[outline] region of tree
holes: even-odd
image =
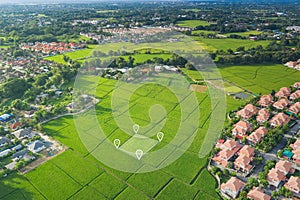
[[[189,70],[195,70],[194,66],[189,62],[188,62],[185,64],[185,68]]]
[[[46,84],[48,77],[46,74],[42,74],[42,75],[36,77],[34,84],[37,86],[44,86]]]

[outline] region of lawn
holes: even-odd
[[[176,24],[177,26],[188,27],[194,28],[198,26],[208,26],[211,24],[206,21],[202,20],[184,20],[182,21],[178,21]]]

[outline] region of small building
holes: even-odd
[[[292,192],[297,193],[295,194],[299,194],[300,192],[300,178],[293,176],[291,176],[287,183],[284,186],[284,187]]]
[[[236,198],[239,194],[244,188],[245,187],[245,183],[240,180],[239,179],[235,177],[231,177],[226,183],[221,184],[221,193],[222,193],[231,197],[232,198]]]
[[[249,158],[253,158],[255,154],[255,152],[254,148],[253,148],[248,145],[244,145],[240,151],[239,150],[238,155],[243,155],[249,157]]]
[[[258,188],[259,187],[255,187],[249,191],[247,195],[247,198],[255,200],[270,200],[271,198],[272,197],[268,195],[263,192],[264,191]]]
[[[281,98],[288,98],[290,96],[291,92],[290,88],[286,87],[281,87],[283,88],[279,88],[281,89],[276,93],[275,94],[276,97],[280,99]]]
[[[294,88],[299,89],[300,89],[300,82],[295,82],[293,85]]]
[[[257,129],[248,136],[247,135],[247,140],[251,143],[255,145],[260,142],[261,142],[264,136],[268,133],[268,129],[267,129],[264,127],[260,127]]]
[[[218,164],[224,166],[222,167],[226,167],[228,163],[229,160],[240,150],[242,146],[237,142],[233,140],[227,140],[226,142],[219,145],[219,147],[221,150],[220,152],[215,155],[212,159],[214,161]]]
[[[273,104],[273,108],[274,107],[277,109],[282,110],[288,107],[289,103],[290,103],[289,100],[285,99],[287,98],[283,98]]]
[[[21,129],[16,131],[12,133],[14,136],[20,140],[24,139],[25,138],[30,138],[31,136],[31,130],[32,132],[31,128],[27,128],[25,129]]]
[[[2,147],[9,143],[10,140],[5,137],[0,137],[0,147]]]
[[[38,140],[36,140],[28,144],[27,145],[28,150],[34,153],[37,153],[45,149],[46,147],[44,143]]]
[[[256,118],[257,122],[261,124],[262,124],[267,121],[268,121],[268,120],[270,116],[270,112],[265,108],[264,108],[260,110],[259,110],[258,114]]]
[[[253,167],[250,163],[251,163],[251,159],[247,156],[243,155],[240,155],[234,162],[234,166],[236,170],[239,170],[246,173],[249,173]]]
[[[245,137],[247,132],[252,130],[251,125],[247,122],[240,120],[242,121],[239,121],[236,125],[235,123],[234,127],[232,131],[232,135],[235,136],[240,139],[244,139],[242,138]]]
[[[290,119],[287,115],[283,113],[280,113],[276,115],[269,121],[271,126],[276,127],[282,127],[284,125],[288,124],[290,120]]]
[[[10,128],[11,130],[15,130],[22,126],[22,122],[16,122],[12,124],[11,123]]]
[[[241,116],[242,118],[247,119],[251,118],[253,115],[257,114],[257,110],[258,111],[256,107],[255,106],[251,104],[247,104],[243,109],[237,112],[237,116]]]
[[[270,185],[276,187],[274,188],[278,188],[282,182],[283,183],[286,179],[286,177],[284,173],[275,168],[272,168],[267,175],[267,180],[269,184]]]
[[[292,105],[289,109],[289,111],[296,115],[299,113],[300,113],[300,102],[296,102],[296,103]]]
[[[12,155],[12,159],[15,161],[17,161],[21,159],[27,154],[28,154],[28,150],[26,149],[24,150],[23,150],[19,152],[15,153]]]
[[[293,100],[295,100],[300,99],[300,90],[298,90],[296,91],[290,95],[290,99]]]
[[[6,150],[0,152],[0,158],[4,157],[8,155],[12,152],[10,149],[6,149]]]
[[[266,95],[261,96],[260,100],[258,101],[258,105],[262,106],[263,107],[267,107],[273,103],[273,96],[270,94]]]
[[[12,116],[14,115],[11,114],[4,114],[0,116],[0,121],[2,122],[6,122],[10,121]]]
[[[292,168],[292,163],[288,161],[281,160],[277,162],[275,168],[282,172],[286,175],[289,174],[293,174],[295,171],[293,167]]]

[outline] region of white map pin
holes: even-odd
[[[119,147],[121,143],[119,139],[115,139],[114,141],[114,145],[116,148],[120,148]]]
[[[157,132],[157,137],[160,143],[163,139],[164,135],[164,133],[160,132],[158,134]]]
[[[136,151],[136,156],[139,161],[141,159],[143,155],[143,151],[139,149],[137,150]]]
[[[134,124],[133,127],[133,129],[136,135],[138,133],[140,126],[138,124]]]

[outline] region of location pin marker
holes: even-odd
[[[158,134],[157,132],[157,137],[160,143],[163,139],[164,135],[164,133],[160,132]]]
[[[135,134],[137,134],[139,130],[139,125],[138,124],[134,124],[133,127],[133,131],[134,129]]]
[[[114,141],[114,145],[116,148],[120,148],[119,147],[121,143],[119,139],[115,139]]]
[[[136,156],[139,161],[141,159],[143,155],[143,151],[139,149],[136,151]]]

